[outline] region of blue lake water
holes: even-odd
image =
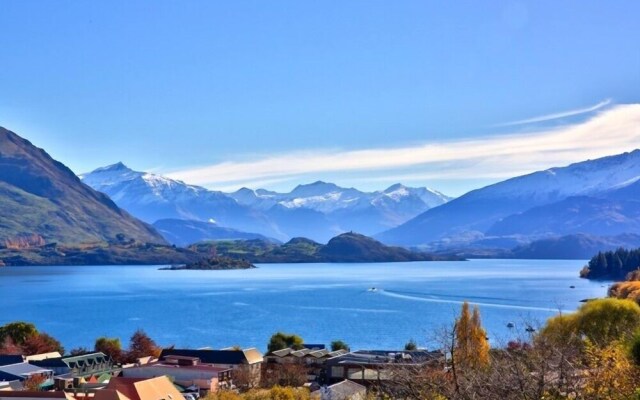
[[[502,342],[510,339],[527,324],[539,324],[560,310],[571,311],[579,307],[581,299],[605,296],[606,284],[577,278],[584,261],[496,260],[473,260],[465,262],[430,262],[363,264],[283,264],[259,265],[259,269],[227,271],[159,271],[157,266],[53,267],[0,267],[0,324],[17,320],[29,321],[62,341],[67,349],[80,346],[91,347],[98,336],[120,337],[124,344],[137,328],[142,328],[160,344],[194,347],[210,346],[218,348],[236,345],[264,349],[271,334],[280,331],[298,333],[309,343],[328,343],[336,339],[344,340],[354,348],[400,348],[412,337],[420,345],[431,345],[435,331],[452,322],[465,299],[479,305],[484,324],[493,342]],[[510,321],[517,325],[513,330],[505,327]]]

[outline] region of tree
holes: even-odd
[[[22,322],[12,322],[0,327],[0,339],[4,340],[8,335],[16,345],[21,346],[24,342],[28,338],[38,333],[38,331],[33,323]]]
[[[263,369],[262,377],[260,382],[263,387],[271,387],[275,385],[298,387],[304,385],[307,381],[308,372],[305,366],[298,364],[280,364],[276,363],[274,364],[267,364]]]
[[[638,330],[633,336],[629,342],[629,352],[631,357],[633,361],[637,367],[640,367],[640,330]]]
[[[466,301],[462,306],[461,315],[457,320],[455,326],[456,343],[455,350],[456,364],[463,368],[474,368],[483,367],[487,365],[489,361],[489,345],[486,337],[486,333],[481,324],[479,309],[475,306],[472,314]]]
[[[335,351],[342,350],[350,351],[349,345],[343,341],[341,340],[336,340],[331,342],[331,351]]]
[[[95,351],[103,353],[108,356],[116,363],[120,364],[125,361],[124,352],[123,354],[121,343],[119,338],[113,338],[101,337],[96,340],[94,347]]]
[[[300,336],[293,334],[289,334],[278,332],[271,336],[268,346],[268,352],[272,352],[286,348],[292,348],[297,350],[303,348],[303,340]]]
[[[158,357],[161,350],[151,338],[142,330],[138,329],[132,336],[130,340],[130,344],[128,354],[128,359],[130,362],[134,362],[138,359],[144,357],[150,356],[154,357]]]
[[[404,349],[407,351],[413,351],[417,350],[417,344],[414,339],[411,339],[405,344]]]
[[[584,387],[584,392],[585,398],[590,399],[624,400],[636,398],[639,394],[640,371],[632,363],[625,353],[623,348],[620,344],[615,342],[603,347],[594,346],[587,339],[586,348],[586,381]]]
[[[42,332],[43,333],[37,333],[30,336],[23,342],[21,347],[24,354],[27,355],[32,355],[53,352],[59,352],[60,354],[64,354],[64,349],[60,342],[56,339],[46,333]]]
[[[5,336],[4,339],[0,345],[0,354],[11,355],[19,355],[23,353],[22,349],[17,345],[15,343],[11,337],[9,336]]]
[[[23,381],[23,386],[25,390],[30,391],[42,391],[42,389],[41,385],[46,381],[46,377],[44,375],[40,374],[33,374],[35,375],[31,375]]]
[[[595,345],[605,347],[615,341],[629,339],[640,326],[640,306],[633,301],[608,298],[589,301],[583,305],[573,314],[558,316],[550,319],[542,332],[543,335],[551,335],[558,338],[579,338],[583,337],[590,340]]]
[[[489,352],[490,348],[486,331],[482,326],[479,308],[476,306],[473,311],[471,322],[472,330],[470,339],[475,356],[472,359],[472,366],[477,367],[486,367],[489,363]]]
[[[86,354],[90,353],[90,350],[88,348],[84,347],[77,347],[70,350],[69,353],[70,356],[77,356]]]
[[[201,399],[204,400],[241,400],[244,398],[243,397],[236,393],[232,391],[228,390],[220,390],[215,393],[210,393],[206,396]]]

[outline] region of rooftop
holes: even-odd
[[[26,362],[22,362],[20,363],[2,366],[0,366],[0,372],[2,372],[19,377],[25,377],[32,374],[38,374],[47,373],[52,374],[53,371],[38,366],[32,365]]]
[[[25,359],[27,361],[36,361],[43,360],[51,358],[60,358],[63,356],[58,352],[51,352],[47,353],[43,353],[34,355],[26,356]]]
[[[117,377],[112,378],[103,393],[96,392],[95,400],[122,400],[126,399],[131,400],[183,400],[183,396],[177,390],[170,380],[165,376],[148,379],[129,378]]]
[[[13,364],[20,363],[24,361],[24,357],[21,355],[0,355],[0,366],[8,365]]]
[[[355,395],[360,394],[366,393],[366,387],[355,382],[349,380],[345,380],[326,387],[322,388],[312,394],[312,398],[317,397],[318,394],[323,393],[328,394],[328,398],[333,399],[346,399],[350,398]]]
[[[249,364],[255,364],[263,361],[263,356],[258,350],[254,348],[242,350],[218,350],[204,349],[200,350],[186,349],[163,349],[159,359],[163,359],[169,356],[177,356],[197,358],[204,364],[226,364],[230,365]]]
[[[158,362],[129,368],[132,369],[136,369],[159,368],[173,368],[183,370],[189,370],[207,372],[211,372],[215,374],[226,371],[229,371],[229,368],[215,367],[211,365],[181,365],[161,362]]]
[[[414,351],[380,350],[360,350],[358,351],[339,355],[326,361],[331,364],[395,364],[422,364],[441,359],[444,355],[439,351],[434,351],[418,350]]]

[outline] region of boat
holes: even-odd
[[[510,322],[506,325],[508,329],[509,328],[514,328],[515,326],[515,324],[511,322]]]
[[[367,290],[370,292],[377,292],[378,290],[378,288],[374,287],[372,287]]]

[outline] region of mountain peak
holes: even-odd
[[[255,194],[254,190],[250,189],[246,187],[243,187],[239,189],[236,191],[232,193],[234,194]]]
[[[384,192],[385,193],[393,192],[402,189],[408,189],[408,187],[400,183],[396,183],[388,187]]]
[[[318,181],[308,184],[301,184],[295,187],[290,193],[291,195],[307,197],[308,196],[322,195],[330,192],[337,191],[343,189],[335,184],[322,181]]]
[[[95,169],[92,173],[101,172],[115,172],[120,171],[125,172],[132,172],[133,170],[128,167],[123,163],[121,162],[117,162],[117,163]]]

